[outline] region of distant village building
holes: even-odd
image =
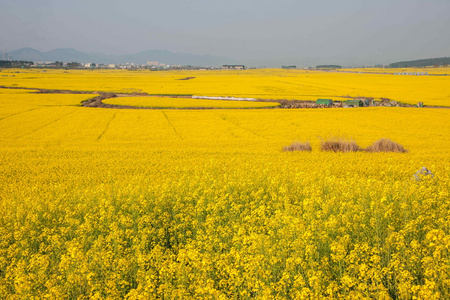
[[[88,68],[96,68],[97,65],[94,63],[85,63],[84,62],[83,67]]]
[[[364,102],[361,100],[348,100],[344,102],[347,107],[360,107],[364,106]]]
[[[333,105],[333,100],[331,99],[317,99],[316,104],[317,105],[329,106]]]
[[[231,70],[244,70],[246,69],[244,65],[222,65],[222,69]]]

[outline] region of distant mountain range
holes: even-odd
[[[90,63],[113,64],[122,64],[127,63],[144,64],[149,61],[157,61],[164,64],[177,65],[208,66],[219,66],[225,64],[238,64],[236,60],[219,56],[207,55],[199,55],[184,53],[174,53],[167,50],[150,50],[139,52],[134,54],[120,55],[109,55],[101,53],[90,54],[82,52],[72,48],[60,48],[46,52],[42,52],[32,48],[23,48],[8,52],[8,57],[12,60],[26,60],[35,62],[42,61],[56,61],[69,62]]]

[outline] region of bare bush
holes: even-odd
[[[367,152],[395,152],[404,153],[408,151],[400,144],[391,140],[386,138],[382,138],[382,139],[376,141],[371,145],[364,150]]]
[[[333,137],[326,140],[322,140],[321,143],[321,150],[324,151],[345,152],[355,152],[360,150],[360,148],[356,143],[354,140],[344,138],[340,137]]]
[[[288,146],[284,146],[283,149],[283,151],[287,152],[298,151],[312,151],[312,148],[309,141],[305,142],[299,142],[297,141],[292,143]]]

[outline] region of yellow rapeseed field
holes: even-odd
[[[440,66],[436,67],[426,67],[404,68],[360,68],[340,69],[336,69],[336,71],[350,72],[373,73],[386,73],[388,74],[403,73],[403,75],[420,75],[418,76],[425,75],[450,75],[450,67]]]
[[[450,299],[450,155],[450,109],[392,107],[311,109],[130,110],[80,107],[80,102],[96,95],[76,94],[36,94],[26,90],[0,90],[0,299],[374,299]],[[199,73],[108,71],[22,71],[14,77],[0,77],[0,86],[10,86],[99,91],[144,91],[170,94],[182,93],[260,97],[251,93],[267,89],[265,97],[298,95],[294,82],[301,76],[327,83],[322,87],[339,86],[341,93],[356,93],[350,86],[364,86],[353,74],[347,77],[348,92],[333,74],[301,71],[253,70],[246,72],[217,72],[216,77]],[[408,149],[408,153],[337,153],[320,151],[320,140],[334,136],[353,138],[363,149],[382,137],[393,139]],[[296,140],[312,142],[312,152],[283,152],[281,148]],[[287,83],[278,92],[268,88],[270,82],[283,74]],[[422,166],[434,173],[416,181],[411,178]],[[443,85],[428,98],[437,100],[448,87]],[[166,87],[155,92],[153,80]],[[187,81],[174,81],[185,76],[197,77]],[[218,80],[221,76],[228,84],[221,88]],[[241,77],[247,78],[241,83],[231,83]],[[178,90],[169,90],[177,84],[183,84]],[[369,83],[366,91],[376,90]],[[226,86],[233,87],[228,95]]]
[[[141,92],[160,95],[189,94],[200,96],[226,96],[271,99],[317,100],[319,98],[330,98],[334,100],[344,100],[350,97],[371,97],[376,99],[385,98],[411,104],[423,101],[425,105],[440,106],[450,106],[450,76],[438,76],[430,75],[448,70],[450,75],[450,68],[438,68],[437,71],[428,70],[430,76],[398,76],[386,74],[374,74],[299,70],[264,69],[239,71],[231,70],[201,71],[158,71],[138,70],[134,71],[116,70],[2,70],[0,80],[0,86],[76,90],[122,92],[126,93]],[[372,69],[362,69],[367,73]],[[190,80],[179,80],[192,77]],[[410,69],[411,73],[417,69]]]
[[[103,103],[110,104],[140,107],[163,108],[261,108],[279,106],[279,103],[269,102],[259,102],[240,100],[219,100],[183,98],[159,97],[117,97],[104,100]]]

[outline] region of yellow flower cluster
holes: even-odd
[[[390,108],[291,110],[138,110],[87,108],[76,106],[93,95],[63,95],[31,94],[27,91],[8,93],[3,90],[0,96],[0,299],[7,299],[371,299],[450,299],[450,170],[449,109]],[[409,153],[333,153],[320,151],[320,137],[351,136],[363,147],[384,136],[402,144]],[[136,73],[92,71],[61,73],[51,71],[39,75],[59,78],[59,83],[85,75],[126,76]],[[282,147],[296,140],[311,141],[313,152],[283,152]],[[410,179],[424,165],[434,174],[424,175],[420,182]],[[85,90],[84,84],[74,80],[73,90]],[[22,78],[17,85],[26,86],[28,79]]]

